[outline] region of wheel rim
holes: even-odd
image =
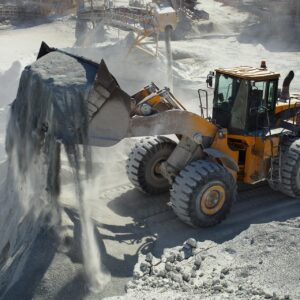
[[[159,179],[159,180],[164,179],[164,178],[161,173],[160,170],[161,165],[164,161],[165,163],[165,159],[161,159],[161,158],[154,162],[154,163],[151,169],[151,173],[154,178]]]
[[[202,211],[204,213],[207,215],[213,215],[217,213],[223,206],[225,202],[226,194],[224,186],[219,183],[213,183],[215,184],[209,186],[201,195],[199,200],[199,204]]]

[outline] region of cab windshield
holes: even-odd
[[[240,78],[232,77],[222,74],[217,74],[216,83],[216,87],[214,97],[213,106],[214,114],[214,118],[219,125],[226,128],[233,128],[242,130],[246,127],[247,113],[248,85],[247,81]]]
[[[218,74],[217,77],[217,86],[215,91],[214,100],[214,107],[220,108],[222,110],[227,111],[231,111],[232,106],[236,97],[240,86],[241,80],[240,78],[236,78],[227,76],[222,74]]]
[[[242,131],[252,132],[268,126],[269,118],[273,113],[276,101],[277,80],[263,81],[253,81],[235,77],[231,77],[224,74],[216,74],[216,84],[213,105],[213,118],[217,124],[225,128],[228,128],[231,132]]]

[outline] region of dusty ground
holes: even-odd
[[[103,292],[97,295],[89,293],[85,285],[85,280],[82,271],[82,257],[80,249],[80,230],[71,181],[70,169],[64,164],[62,174],[64,185],[61,197],[62,204],[65,209],[65,228],[69,235],[74,234],[74,242],[67,242],[57,250],[58,242],[57,237],[51,233],[41,233],[33,247],[32,253],[21,278],[9,292],[5,299],[93,299],[124,294],[126,284],[132,277],[134,266],[138,259],[138,254],[151,251],[155,256],[160,257],[165,249],[182,245],[188,238],[193,237],[199,242],[212,241],[214,248],[205,252],[217,270],[212,270],[203,264],[207,286],[219,274],[220,268],[232,262],[228,267],[233,269],[228,280],[229,286],[235,290],[240,283],[247,292],[249,285],[245,281],[254,282],[255,288],[261,288],[269,294],[275,292],[282,297],[288,294],[294,299],[300,298],[298,265],[299,259],[295,250],[299,241],[297,236],[299,220],[289,220],[300,215],[300,202],[296,199],[291,199],[272,191],[265,185],[253,188],[242,187],[239,198],[227,220],[214,228],[204,229],[193,229],[180,222],[173,213],[168,204],[168,195],[153,197],[146,196],[133,189],[125,174],[125,164],[127,156],[134,141],[126,140],[112,148],[94,150],[96,176],[95,181],[95,189],[91,191],[90,204],[92,209],[95,228],[104,265],[111,272],[112,280]],[[270,69],[281,72],[284,76],[291,68],[297,73],[291,87],[300,90],[300,49],[297,45],[282,47],[282,43],[270,45],[265,43],[265,39],[248,39],[249,33],[245,36],[243,29],[249,20],[248,14],[228,7],[223,7],[213,1],[207,1],[202,5],[211,15],[214,27],[201,33],[201,37],[192,35],[184,41],[173,41],[173,49],[176,73],[181,74],[175,93],[188,108],[198,112],[196,88],[205,86],[204,81],[208,72],[216,67],[227,67],[239,65],[258,65],[262,59],[266,60]],[[13,30],[0,30],[0,44],[5,46],[0,48],[0,77],[9,68],[15,60],[19,61],[22,67],[34,59],[42,40],[56,47],[72,47],[74,43],[74,21],[63,19],[54,23]],[[5,159],[3,144],[6,120],[8,99],[13,100],[15,89],[11,86],[7,97],[7,84],[1,79],[0,99],[1,103],[0,120],[0,161]],[[111,64],[111,68],[125,90],[131,92],[147,83],[140,74],[129,74],[136,79],[131,82],[119,77],[118,64]],[[89,49],[85,52],[99,58],[103,54],[102,50]],[[109,31],[109,44],[117,41],[116,31]],[[152,78],[161,86],[166,79],[162,71],[159,77]],[[208,288],[199,294],[205,297],[214,297]],[[141,61],[141,73],[150,73],[154,71],[145,69]],[[10,78],[17,76],[21,69],[17,67]],[[235,249],[236,253],[226,253],[225,248]],[[160,50],[164,51],[163,42],[160,42]],[[241,275],[244,266],[247,276]],[[242,299],[248,299],[249,294],[245,293]],[[283,287],[275,284],[281,280]],[[217,259],[226,255],[225,260]],[[283,269],[287,264],[289,271]],[[259,263],[261,256],[264,263]],[[134,296],[129,294],[128,299]]]

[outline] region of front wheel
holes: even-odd
[[[166,161],[174,150],[176,146],[175,142],[165,137],[159,136],[157,137],[150,137],[140,140],[136,145],[130,154],[127,163],[127,174],[129,179],[134,186],[141,191],[147,194],[160,194],[168,191],[170,187],[168,180],[160,173],[160,167],[161,163]]]
[[[236,198],[237,185],[232,175],[222,166],[216,163],[200,160],[191,163],[183,169],[175,179],[171,191],[171,201],[174,212],[183,222],[194,227],[207,227],[215,225],[225,219],[231,208],[232,204]]]

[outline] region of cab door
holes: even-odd
[[[277,87],[277,81],[250,81],[249,88],[248,113],[247,130],[249,133],[258,131],[272,126],[274,119],[274,113],[276,101]]]

